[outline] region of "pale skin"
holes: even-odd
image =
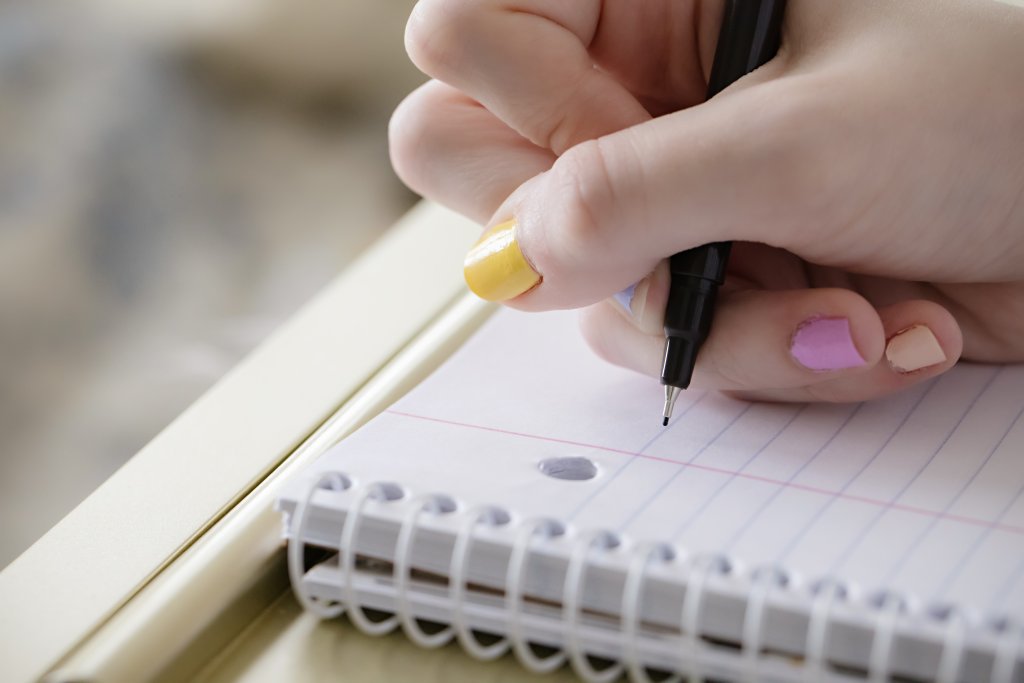
[[[590,344],[603,358],[656,377],[663,347],[662,319],[669,282],[663,259],[678,251],[721,239],[737,241],[711,334],[701,353],[693,384],[759,399],[857,401],[888,394],[943,373],[958,361],[1013,362],[1024,360],[1024,8],[988,1],[789,0],[779,56],[708,102],[703,101],[722,11],[721,2],[673,0],[419,0],[406,31],[407,50],[416,65],[433,79],[409,96],[396,112],[390,127],[393,165],[409,187],[490,226],[514,218],[518,246],[543,280],[506,304],[526,310],[585,307],[581,329]],[[801,322],[820,316],[846,319],[863,366],[830,371],[812,370],[795,361],[789,346]],[[886,360],[887,341],[910,326],[928,327],[945,360],[905,373]],[[608,297],[639,281],[628,311]]]

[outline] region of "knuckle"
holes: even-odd
[[[476,3],[457,0],[420,0],[413,9],[405,31],[405,47],[410,58],[417,68],[431,76],[444,79],[462,59],[464,38],[474,22]]]
[[[557,154],[563,154],[575,144],[587,138],[586,131],[592,115],[590,110],[582,110],[573,103],[584,98],[582,94],[585,78],[565,89],[560,98],[552,100],[534,108],[533,112],[524,117],[524,132],[536,145],[551,150]]]
[[[435,137],[435,119],[429,113],[436,98],[430,87],[423,86],[412,93],[401,102],[392,115],[388,127],[389,152],[393,168],[398,176],[404,183],[417,192],[422,192],[426,174],[423,167],[425,154],[430,141]]]
[[[578,144],[560,157],[553,167],[555,178],[552,190],[558,194],[556,204],[560,209],[557,223],[560,227],[558,238],[564,254],[595,254],[604,251],[609,242],[608,221],[600,219],[607,216],[615,195],[605,151],[598,139]]]
[[[522,124],[522,133],[532,142],[539,147],[551,150],[557,154],[564,153],[570,145],[570,141],[574,134],[574,123],[566,109],[556,105],[549,105],[535,108],[530,112],[524,114]]]

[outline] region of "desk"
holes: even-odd
[[[288,590],[279,515],[271,509],[279,483],[413,386],[463,341],[493,309],[466,294],[461,278],[461,258],[479,232],[478,226],[440,207],[423,202],[373,248],[0,575],[0,656],[6,681],[55,680],[137,681],[146,680],[322,680],[344,672],[344,680],[369,681],[452,676],[455,668],[476,680],[522,680],[525,675],[510,659],[488,667],[472,661],[453,646],[439,653],[422,652],[396,635],[376,641],[355,632],[341,620],[323,625],[299,611]]]

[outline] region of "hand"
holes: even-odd
[[[720,2],[600,0],[518,0],[420,0],[407,27],[407,48],[416,65],[434,78],[401,104],[391,124],[392,161],[410,187],[492,227],[467,258],[467,280],[479,295],[529,310],[588,306],[581,326],[592,347],[611,361],[657,376],[664,341],[661,325],[668,284],[665,256],[718,239],[737,241],[711,333],[700,354],[694,384],[766,399],[855,401],[892,392],[948,370],[960,356],[979,361],[1024,360],[1024,24],[1024,9],[994,2],[940,3],[924,0],[842,3],[789,0],[780,55],[705,104],[703,98],[722,12]],[[612,297],[635,282],[631,296]]]

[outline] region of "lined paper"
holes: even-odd
[[[415,492],[446,492],[465,504],[490,503],[506,507],[515,517],[551,516],[580,529],[608,528],[633,541],[666,541],[693,553],[722,552],[744,566],[779,563],[801,580],[834,575],[865,591],[894,589],[925,603],[952,603],[1024,618],[1024,366],[961,365],[944,376],[897,395],[866,403],[841,405],[744,403],[713,392],[683,392],[669,428],[660,427],[661,390],[656,381],[602,363],[580,341],[574,313],[526,314],[502,310],[434,376],[329,454],[316,469],[338,468],[368,479],[389,479]],[[559,481],[540,472],[539,462],[554,457],[587,457],[597,466],[598,476],[588,481]]]

